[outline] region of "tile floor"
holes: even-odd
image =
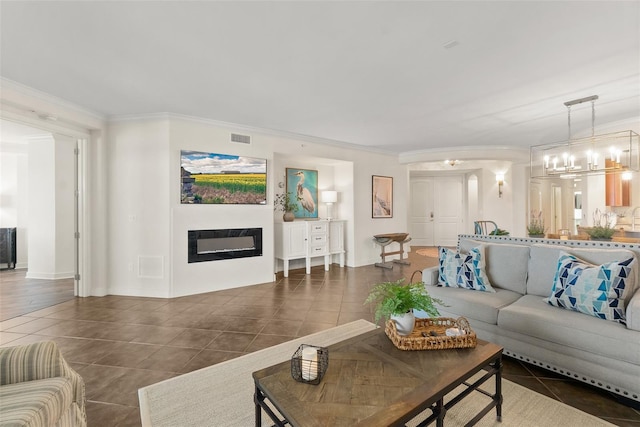
[[[328,273],[315,266],[309,276],[302,270],[291,271],[289,278],[280,277],[275,282],[193,296],[171,299],[144,298],[116,296],[76,298],[44,308],[22,314],[0,322],[0,345],[5,346],[52,339],[58,343],[66,359],[85,378],[89,426],[140,426],[137,395],[138,388],[289,340],[361,318],[372,320],[370,308],[362,304],[372,283],[404,277],[408,279],[414,271],[437,262],[435,258],[423,257],[413,253],[409,256],[412,266],[395,265],[393,271],[374,267],[340,268],[334,264]],[[527,364],[507,358],[505,362],[505,378],[619,425],[640,427],[640,411],[637,404],[619,401],[608,393]],[[2,309],[11,308],[11,299],[17,299],[16,285],[24,271],[0,271]],[[31,282],[21,286],[25,288],[38,285]]]

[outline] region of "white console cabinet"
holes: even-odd
[[[275,222],[275,258],[283,260],[284,277],[288,277],[289,261],[295,259],[306,259],[306,274],[310,274],[311,258],[324,256],[325,270],[328,271],[331,257],[335,254],[340,256],[340,267],[344,267],[345,252],[344,247],[344,234],[345,220],[320,220],[316,221]]]

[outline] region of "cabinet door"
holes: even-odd
[[[307,246],[307,238],[306,227],[304,223],[299,224],[286,224],[284,233],[285,241],[284,240],[285,255],[288,258],[303,258],[306,256]]]
[[[344,251],[344,222],[330,222],[330,236],[329,240],[330,244],[330,248],[329,249],[330,253],[339,253]]]

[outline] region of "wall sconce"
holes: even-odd
[[[504,182],[504,173],[497,173],[496,176],[496,181],[498,184],[499,194],[499,198],[501,198],[503,193],[502,190],[502,189]]]
[[[333,204],[337,202],[337,192],[332,190],[321,191],[321,202],[327,204],[327,219],[331,220],[332,216]]]

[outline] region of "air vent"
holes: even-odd
[[[233,142],[245,144],[251,144],[251,137],[247,135],[244,135],[232,133],[231,136],[231,141]]]

